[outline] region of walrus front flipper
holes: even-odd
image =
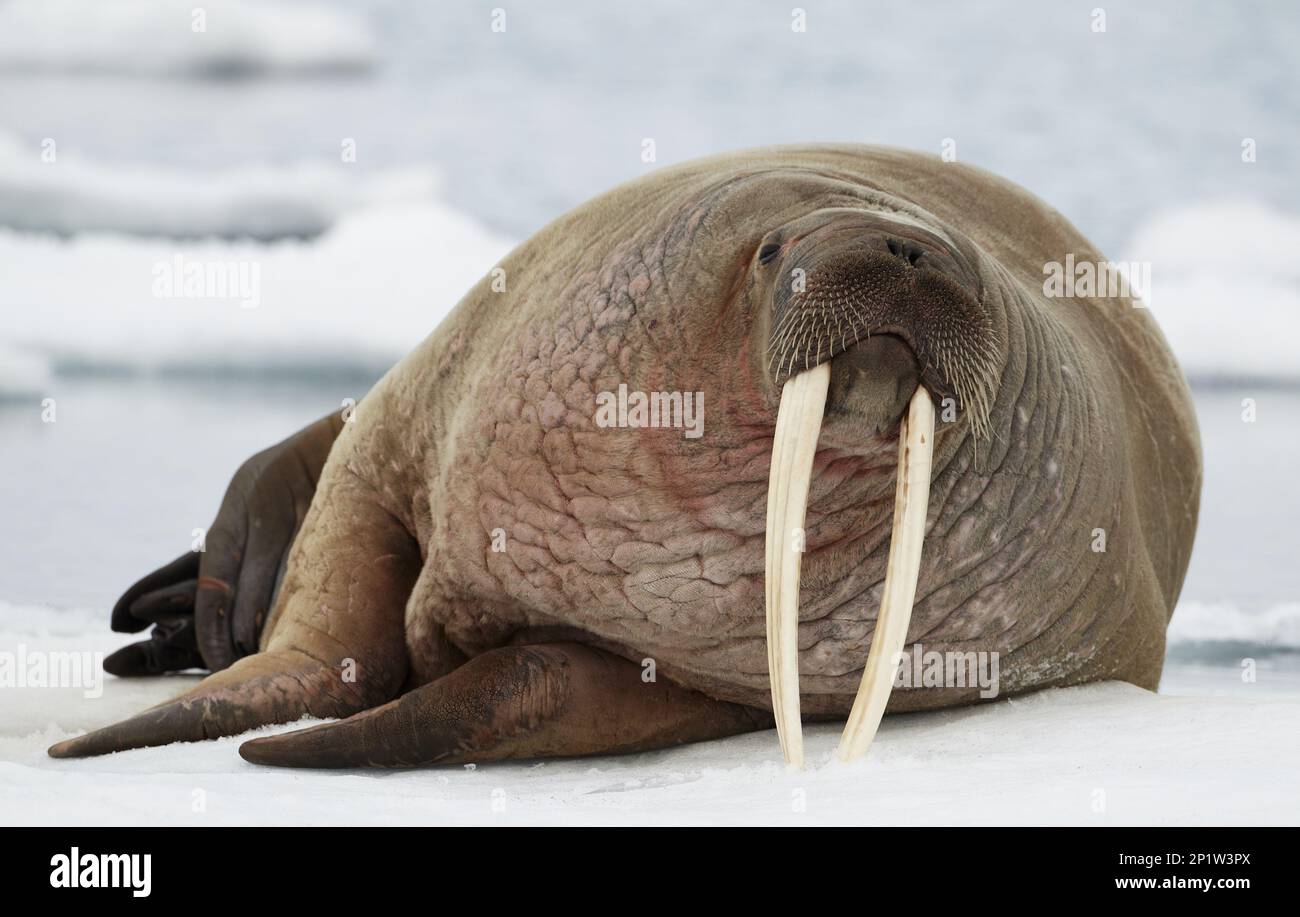
[[[408,667],[403,624],[405,605],[421,563],[419,548],[404,526],[377,502],[376,492],[341,461],[328,481],[324,477],[290,556],[289,567],[264,638],[264,649],[207,678],[191,691],[125,721],[58,744],[48,750],[53,757],[79,757],[182,741],[196,741],[236,734],[261,725],[294,721],[306,715],[328,718],[346,717],[396,697],[405,680]]]
[[[415,690],[397,700],[344,721],[250,741],[240,746],[240,755],[252,763],[282,766],[330,768],[377,766],[387,767],[483,762],[492,760],[638,752],[769,728],[773,720],[768,712],[716,700],[661,679],[646,682],[640,665],[591,647],[577,644],[550,644],[496,649],[476,657],[443,678]]]
[[[134,634],[152,625],[151,638],[121,648],[103,660],[105,671],[120,677],[153,676],[195,668],[218,671],[256,652],[293,540],[306,514],[325,463],[345,420],[333,411],[292,436],[256,454],[242,464],[230,481],[215,519],[207,529],[205,547],[191,551],[137,581],[116,601],[111,614],[112,630]]]

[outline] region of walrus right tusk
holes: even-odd
[[[802,768],[803,764],[798,662],[798,616],[800,571],[803,546],[802,534],[813,462],[831,375],[829,363],[824,363],[790,378],[783,387],[776,424],[769,483],[766,529],[766,616],[769,671],[773,709],[779,739],[786,761]]]
[[[923,387],[917,386],[900,430],[898,471],[894,519],[883,595],[872,643],[857,696],[837,750],[837,757],[844,761],[854,760],[866,751],[876,733],[892,690],[897,658],[905,643],[916,591],[927,512],[934,437],[934,407],[932,399]]]

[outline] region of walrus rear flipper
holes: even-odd
[[[238,733],[263,725],[295,721],[307,715],[324,718],[346,717],[395,698],[405,681],[408,666],[404,630],[404,608],[421,563],[419,547],[403,524],[377,502],[375,490],[346,466],[346,454],[336,463],[333,454],[291,554],[280,596],[263,635],[263,649],[210,676],[188,693],[121,722],[50,747],[52,757],[80,757],[183,741],[198,741]]]
[[[323,717],[349,716],[360,708],[341,688],[338,670],[300,653],[259,653],[240,660],[233,666],[209,677],[191,691],[126,720],[52,746],[48,753],[53,757],[82,757],[176,742],[197,741],[237,734],[261,725],[294,721],[306,714]]]
[[[254,764],[311,768],[388,767],[467,763],[509,759],[637,752],[771,728],[773,719],[766,711],[717,700],[660,678],[647,682],[638,664],[593,647],[577,644],[545,644],[500,648],[481,654],[447,675],[382,706],[343,721],[252,740],[240,746],[240,755]]]

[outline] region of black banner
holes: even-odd
[[[932,894],[938,907],[951,908],[953,893],[1010,898],[1042,892],[1071,902],[1099,897],[1180,900],[1194,894],[1228,906],[1254,891],[1286,892],[1293,880],[1292,829],[1072,829],[936,828],[846,829],[524,829],[336,828],[41,828],[4,830],[3,884],[10,896],[133,904],[151,901],[209,906],[261,898],[266,894],[335,907],[355,903],[370,909],[399,905],[386,892],[422,889],[436,907],[445,889],[458,897],[479,894],[494,907],[518,897],[533,904],[539,891],[585,894],[598,890],[628,896],[627,905],[693,898],[767,906],[773,898],[797,892],[816,900],[815,884],[836,897],[873,887],[921,907]]]

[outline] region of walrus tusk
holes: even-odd
[[[864,754],[876,733],[891,693],[898,656],[904,645],[912,612],[918,578],[927,511],[934,438],[934,407],[931,396],[919,385],[911,400],[900,430],[898,467],[894,519],[882,601],[870,650],[859,689],[836,754],[841,761],[851,761]]]
[[[798,664],[798,609],[804,521],[813,462],[831,375],[829,363],[824,363],[790,378],[784,385],[779,406],[773,448],[767,508],[765,600],[768,658],[773,711],[783,754],[788,763],[803,767]]]
[[[830,380],[829,363],[789,378],[782,391],[774,439],[767,508],[765,597],[769,670],[774,718],[786,762],[803,767],[798,661],[798,609],[804,523],[813,462]],[[863,754],[874,738],[891,692],[896,658],[905,642],[917,584],[926,519],[933,449],[934,405],[927,391],[918,385],[900,425],[897,481],[892,534],[881,606],[863,677],[836,755],[848,762]]]

